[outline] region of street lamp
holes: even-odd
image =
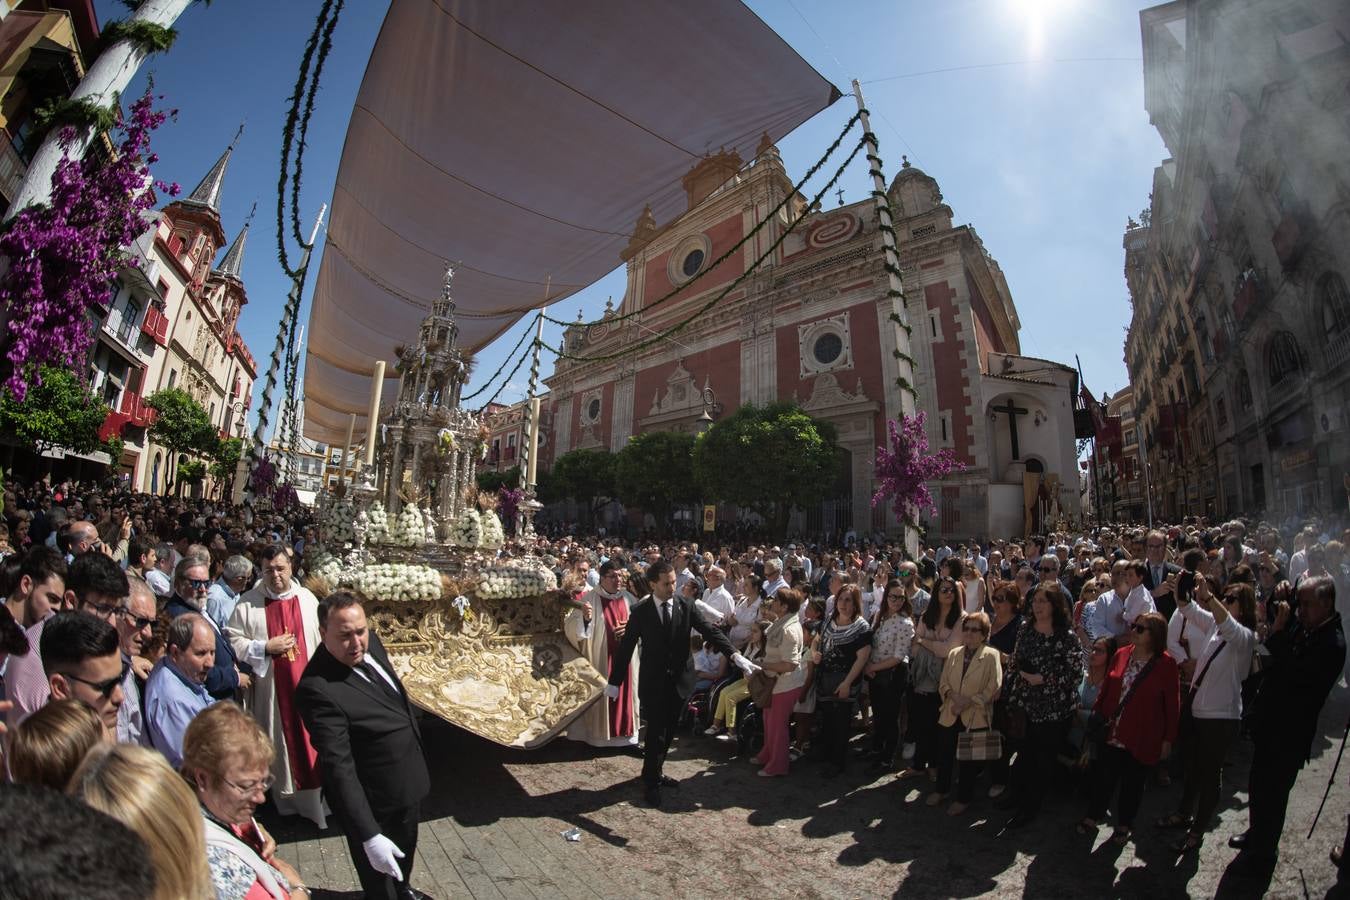
[[[723,405],[716,401],[715,393],[711,387],[705,387],[702,392],[703,408],[701,413],[696,422],[697,432],[702,433],[708,430],[723,410]]]

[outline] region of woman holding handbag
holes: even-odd
[[[928,604],[916,628],[916,636],[911,645],[911,691],[909,709],[910,738],[916,745],[916,752],[906,775],[936,766],[939,760],[936,743],[936,731],[941,702],[937,691],[942,669],[948,654],[962,642],[959,624],[963,615],[959,583],[949,577],[941,575],[935,583],[933,598]],[[937,780],[936,768],[930,771],[930,778]]]
[[[1078,689],[1082,680],[1083,660],[1080,645],[1072,630],[1070,603],[1067,591],[1056,578],[1037,584],[1032,593],[1030,618],[1022,623],[1009,665],[1008,688],[1009,729],[1018,731],[1017,761],[1012,775],[1016,788],[1015,803],[1017,811],[1004,827],[1011,829],[1021,828],[1038,814],[1043,796],[1051,787],[1056,759],[1078,707]]]
[[[848,584],[842,587],[836,597],[834,613],[822,628],[812,658],[817,670],[817,702],[822,718],[820,736],[828,777],[844,772],[847,759],[847,742],[862,683],[862,673],[871,654],[871,630],[860,609],[860,591],[856,585]]]
[[[789,770],[789,721],[804,680],[801,662],[804,634],[797,614],[803,598],[799,591],[790,588],[779,590],[769,602],[769,610],[777,619],[768,627],[765,638],[766,652],[762,662],[763,674],[773,677],[772,693],[765,717],[764,747],[759,758],[763,765],[757,774],[765,777],[787,775]]]
[[[964,812],[973,798],[974,783],[978,762],[961,756],[997,758],[1001,755],[1001,741],[996,751],[987,745],[982,753],[959,754],[959,746],[977,735],[985,742],[998,734],[991,731],[993,702],[1002,684],[1002,669],[999,651],[986,644],[991,625],[986,613],[979,611],[966,615],[961,624],[962,644],[947,655],[939,686],[942,705],[938,722],[941,747],[936,788],[925,800],[930,807],[939,804],[950,794],[954,764],[959,769],[957,797],[947,810],[953,817]]]
[[[1130,627],[1130,645],[1117,650],[1095,705],[1095,718],[1104,743],[1091,787],[1090,811],[1076,826],[1080,834],[1094,833],[1108,806],[1119,789],[1112,843],[1121,847],[1128,843],[1141,801],[1147,770],[1169,756],[1177,734],[1179,715],[1179,668],[1166,650],[1167,620],[1155,611],[1138,617]]]
[[[1182,715],[1188,722],[1188,739],[1182,746],[1185,768],[1185,788],[1179,811],[1158,821],[1160,827],[1188,827],[1188,834],[1173,848],[1178,854],[1198,851],[1217,809],[1221,784],[1222,764],[1241,727],[1243,683],[1249,673],[1256,646],[1256,594],[1249,584],[1231,584],[1220,599],[1204,577],[1196,576],[1193,600],[1188,592],[1178,591],[1177,614],[1184,615],[1196,634],[1208,635],[1204,642],[1193,638],[1190,647],[1196,661],[1195,673],[1189,685]]]

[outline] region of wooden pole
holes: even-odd
[[[385,375],[386,364],[384,360],[376,360],[373,378],[371,401],[368,413],[364,460],[364,465],[368,467],[373,465],[378,424],[378,418]]]
[[[349,424],[339,463],[339,470],[338,487],[342,486],[345,481],[345,475],[348,455],[352,442],[356,420],[356,413],[350,414]]]

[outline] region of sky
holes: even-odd
[[[938,181],[957,223],[973,225],[1006,275],[1021,322],[1022,353],[1071,364],[1079,356],[1087,385],[1098,397],[1128,384],[1122,346],[1131,311],[1123,273],[1123,231],[1127,218],[1147,206],[1153,170],[1168,155],[1144,110],[1139,11],[1153,3],[1124,0],[828,0],[751,0],[748,5],[823,75],[847,94],[851,79],[860,79],[890,182],[904,155]],[[275,208],[283,119],[302,53],[320,5],[318,0],[232,0],[193,4],[177,23],[179,37],[169,52],[152,57],[125,93],[130,98],[144,92],[147,77],[177,116],[155,133],[156,178],[192,189],[244,124],[225,182],[220,212],[231,240],[257,202],[242,272],[249,300],[238,325],[260,368],[255,394],[260,394],[289,283],[277,262]],[[384,0],[348,0],[325,68],[304,164],[301,211],[307,233],[321,205],[331,198],[351,108],[388,3]],[[797,179],[820,155],[855,108],[847,95],[779,143],[789,175]],[[552,309],[558,318],[597,318],[611,295],[617,307],[625,285],[621,267]],[[522,321],[477,356],[476,379],[493,374],[526,326]],[[844,202],[855,202],[871,189],[862,158],[843,176]],[[96,0],[100,23],[126,15],[117,0]],[[521,377],[500,394],[505,403],[525,396]],[[300,318],[305,324],[318,265],[313,263]],[[557,346],[558,329],[547,325],[544,339]],[[551,371],[551,354],[543,354],[543,374]]]

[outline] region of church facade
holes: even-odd
[[[683,178],[690,208],[672,221],[660,225],[645,210],[624,253],[628,282],[622,302],[599,322],[566,330],[563,350],[576,357],[597,357],[635,346],[692,315],[747,272],[801,212],[808,215],[758,269],[679,333],[611,360],[559,358],[549,383],[552,457],[581,447],[619,451],[632,435],[651,430],[696,431],[741,405],[791,401],[834,425],[846,460],[829,500],[793,523],[801,531],[861,534],[897,526],[889,509],[871,507],[875,451],[887,438],[887,420],[899,417],[901,389],[877,211],[872,199],[826,211],[805,209],[774,146],[764,141],[752,165],[725,151],[704,159]],[[1041,529],[1047,516],[1079,516],[1074,416],[1077,374],[1062,364],[1020,356],[1018,315],[1001,270],[970,225],[956,225],[935,180],[906,161],[887,191],[899,242],[919,406],[926,412],[930,446],[951,448],[967,468],[931,487],[939,509],[921,518],[931,537],[1014,536]],[[768,217],[786,197],[789,203],[748,242],[718,265],[711,265]]]

